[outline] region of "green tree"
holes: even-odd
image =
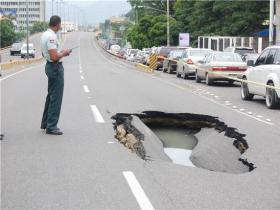
[[[268,17],[269,12],[269,2],[265,1],[196,1],[192,1],[178,0],[174,6],[175,12],[175,17],[178,21],[182,23],[183,30],[190,33],[192,42],[195,46],[198,36],[209,35],[236,36],[252,36],[253,33],[261,30],[265,28],[263,24]]]
[[[14,28],[14,27],[11,20],[7,19],[2,19],[0,22],[0,44],[1,48],[8,46],[9,46],[15,41],[16,35]]]
[[[32,34],[45,31],[45,29],[46,31],[48,27],[48,23],[46,22],[35,22],[31,28],[30,31],[31,35]]]

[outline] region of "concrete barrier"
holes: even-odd
[[[40,58],[25,60],[15,60],[10,62],[4,63],[1,64],[1,69],[3,70],[7,70],[20,65],[27,65],[40,62],[43,61],[43,57],[38,57]]]

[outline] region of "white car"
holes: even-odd
[[[118,45],[112,45],[110,48],[111,51],[116,54],[117,53],[121,50],[121,47]]]
[[[264,50],[260,55],[256,61],[250,60],[246,63],[249,67],[242,77],[243,80],[248,80],[248,83],[244,82],[241,83],[241,98],[244,100],[252,100],[255,94],[256,95],[265,97],[267,107],[272,109],[279,107],[280,101],[280,89],[272,89],[264,85],[272,86],[280,88],[280,46],[272,46],[274,47],[269,47]]]
[[[28,54],[29,52],[29,57],[35,58],[35,49],[33,44],[31,42],[29,45]],[[23,44],[21,48],[21,58],[26,58],[27,56],[27,44]]]
[[[211,49],[210,49],[190,48],[185,50],[184,51],[177,64],[177,68],[176,73],[177,77],[181,77],[182,75],[182,78],[187,79],[190,77],[188,76],[194,76],[196,70],[195,63],[202,59],[206,56],[213,52]]]
[[[125,56],[126,60],[134,62],[136,56],[139,50],[137,49],[128,49],[126,55]]]

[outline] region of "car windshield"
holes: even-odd
[[[194,56],[197,57],[195,56],[199,57],[203,57],[211,53],[211,50],[205,50],[197,49],[195,50],[190,50],[190,56]]]
[[[159,54],[160,56],[164,56],[167,57],[170,52],[172,49],[173,48],[168,48],[164,47],[159,50]]]
[[[169,55],[169,57],[174,57],[172,58],[181,57],[184,51],[182,50],[174,50],[176,51],[171,51]]]
[[[213,61],[229,62],[242,62],[241,56],[237,54],[233,53],[216,53],[218,54],[214,54],[213,57]]]
[[[16,43],[11,46],[15,48],[20,47],[21,44],[20,43]]]
[[[131,49],[130,54],[136,55],[138,52],[138,50],[132,50]]]
[[[23,51],[27,50],[27,45],[26,45],[22,47],[22,50],[25,50]],[[29,47],[29,50],[33,50],[33,46],[31,44]]]
[[[255,50],[254,49],[242,48],[236,48],[235,52],[239,54],[244,55],[246,53],[255,53]]]

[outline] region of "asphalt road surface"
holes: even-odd
[[[64,136],[49,136],[39,129],[47,90],[47,82],[43,65],[37,65],[18,73],[6,75],[1,79],[2,95],[2,131],[6,137],[1,143],[1,179],[2,183],[1,194],[2,201],[1,206],[3,210],[42,209],[62,210],[67,209],[216,209],[280,209],[280,175],[279,110],[267,110],[262,99],[251,102],[241,102],[238,84],[232,86],[220,85],[209,87],[203,84],[197,84],[192,80],[186,81],[164,73],[149,74],[139,71],[134,67],[112,58],[100,49],[94,39],[92,33],[77,32],[69,35],[65,43],[65,47],[80,45],[79,49],[73,51],[71,56],[64,59],[65,75],[65,92],[60,122],[60,128],[64,130]],[[200,168],[180,166],[166,161],[143,161],[120,144],[115,139],[111,116],[120,112],[130,113],[146,111],[155,110],[169,112],[186,112],[217,116],[231,126],[246,134],[250,148],[242,157],[252,161],[257,167],[253,172],[236,175],[210,171]]]

